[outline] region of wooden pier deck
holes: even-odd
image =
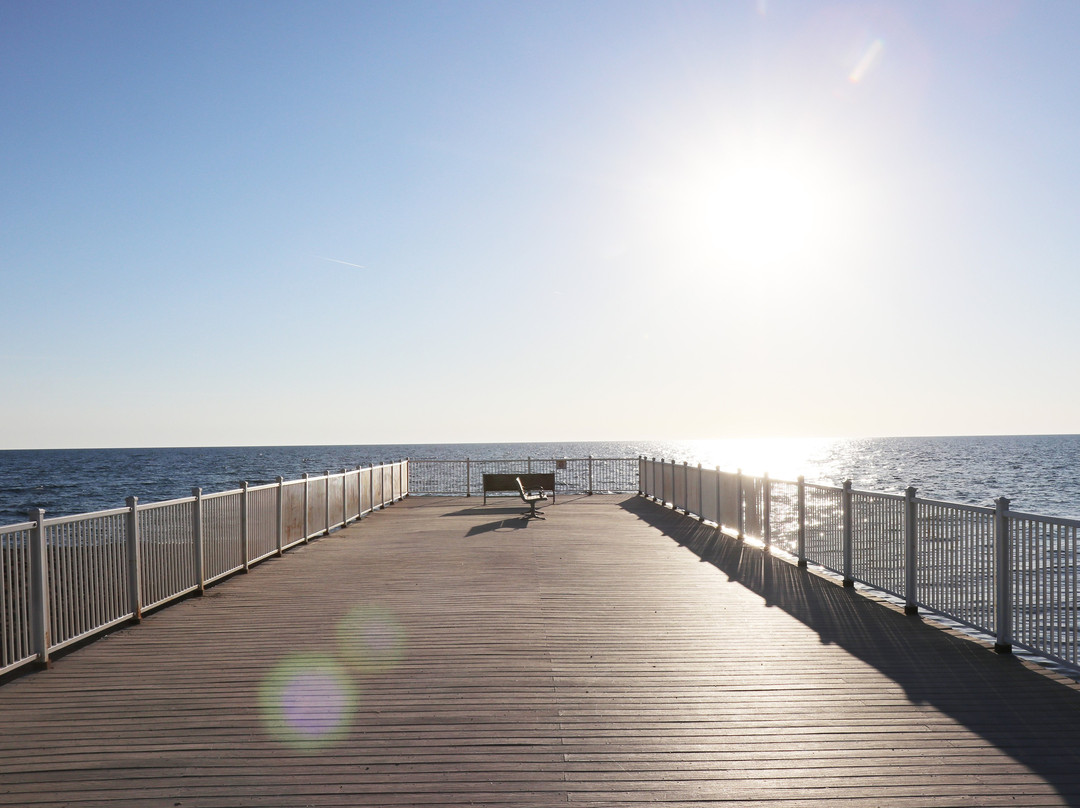
[[[524,522],[516,500],[413,498],[256,568],[55,661],[55,666],[0,686],[0,806],[235,808],[243,806],[488,806],[752,804],[762,806],[1080,806],[1080,695],[1075,684],[912,618],[637,497],[559,497],[543,521]]]

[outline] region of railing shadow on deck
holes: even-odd
[[[890,678],[902,688],[912,703],[930,705],[980,736],[1045,779],[1069,805],[1080,806],[1080,688],[1035,671],[1013,656],[999,655],[971,640],[942,630],[786,561],[643,497],[625,499],[621,506],[727,575],[729,579],[762,596],[765,607],[782,609],[818,634],[821,642],[837,645]]]

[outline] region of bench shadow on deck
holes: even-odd
[[[1080,805],[1080,759],[1080,686],[1072,679],[1011,655],[994,654],[989,645],[930,624],[876,600],[724,535],[713,528],[637,497],[620,505],[727,575],[728,579],[762,596],[766,607],[783,610],[817,633],[822,643],[837,645],[898,683],[912,703],[932,707],[993,744],[1051,784],[1068,805]]]

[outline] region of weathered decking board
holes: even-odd
[[[166,806],[192,808],[253,806],[664,805],[746,802],[764,806],[956,806],[1080,804],[1080,694],[1074,686],[793,567],[637,497],[566,497],[546,507],[547,521],[523,521],[520,506],[463,499],[413,499],[252,570],[58,660],[54,667],[0,687],[0,806]],[[271,732],[283,713],[259,702],[272,673],[289,656],[337,669],[357,692],[350,730],[316,749],[297,748]],[[292,700],[293,712],[332,709],[333,692],[324,676]],[[367,637],[364,659],[349,651]]]

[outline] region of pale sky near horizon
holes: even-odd
[[[1080,276],[1080,2],[1047,1],[719,2],[68,2],[0,0],[0,448],[321,444],[1080,432],[1080,319],[1076,314]]]

